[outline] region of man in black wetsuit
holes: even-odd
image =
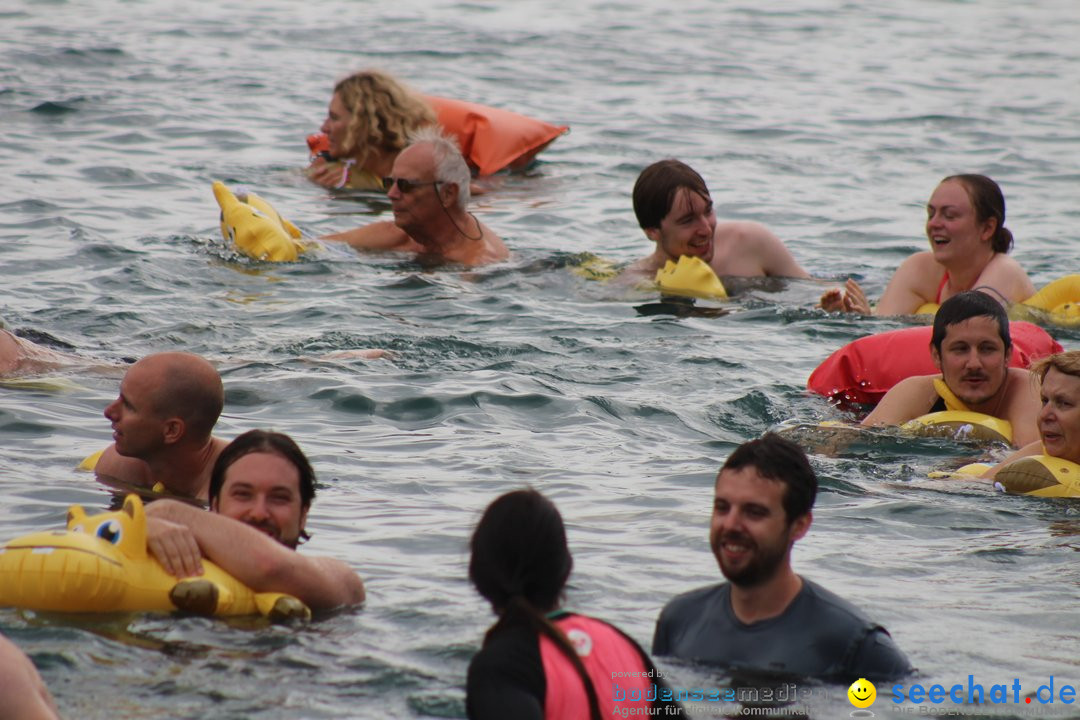
[[[742,444],[727,460],[717,477],[709,543],[728,582],[699,589],[675,597],[664,607],[657,622],[652,649],[653,655],[665,655],[748,670],[760,670],[847,682],[863,677],[873,681],[897,678],[911,672],[911,665],[883,627],[876,625],[851,604],[794,572],[790,563],[791,547],[809,530],[818,482],[801,448],[771,432],[760,439]]]

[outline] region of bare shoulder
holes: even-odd
[[[901,262],[890,281],[890,287],[896,282],[916,295],[924,302],[933,301],[937,294],[937,288],[945,274],[945,268],[937,262],[930,251],[919,251],[907,257]]]
[[[791,254],[782,240],[763,224],[752,221],[737,221],[718,224],[714,236],[717,253],[713,257],[726,266],[727,274],[742,275],[762,275],[782,277],[810,277],[806,271]],[[725,248],[722,252],[718,248]]]
[[[993,268],[1005,272],[1018,274],[1027,277],[1027,273],[1015,258],[1004,253],[996,253],[987,265],[987,269]]]
[[[362,579],[358,573],[345,562],[336,558],[326,557],[314,557],[309,559],[315,563],[329,578],[335,589],[335,597],[328,597],[327,600],[339,606],[347,606],[356,605],[364,602],[366,598],[366,590]]]
[[[1025,300],[1035,293],[1035,288],[1026,272],[1015,259],[1002,253],[998,253],[994,256],[980,275],[976,282],[976,287],[981,286],[991,287],[999,292],[1010,302],[1020,302]]]
[[[510,251],[498,234],[485,224],[480,223],[488,256],[491,262],[505,260],[510,256]]]
[[[147,487],[152,486],[150,468],[144,461],[120,455],[116,450],[115,445],[111,445],[103,452],[96,465],[94,471],[99,480],[108,484],[107,479],[115,479],[129,484]]]
[[[909,270],[915,272],[924,272],[935,271],[940,278],[944,273],[944,268],[935,261],[932,251],[918,251],[904,259],[898,267],[897,273],[903,270]]]
[[[922,395],[929,399],[937,397],[937,392],[934,385],[934,380],[940,378],[941,374],[934,374],[932,375],[918,375],[905,378],[896,383],[889,391],[889,393],[896,391],[902,394],[911,394]]]
[[[20,358],[20,347],[16,338],[10,333],[4,330],[0,330],[0,376],[14,371],[18,365]]]
[[[1031,371],[1026,368],[1014,367],[1009,367],[1008,372],[1011,383],[1017,383],[1017,382],[1030,385],[1034,388]]]
[[[905,378],[894,385],[871,412],[862,422],[863,425],[881,426],[886,425],[896,425],[926,414],[933,405],[937,396],[933,384],[936,374]]]
[[[33,662],[21,649],[5,637],[0,634],[0,696],[4,701],[3,718],[33,718],[37,720],[45,720],[59,717],[55,704]]]
[[[229,445],[229,441],[214,435],[211,439],[212,450],[210,459],[208,465],[212,466],[216,461],[221,452]]]
[[[1008,370],[1008,387],[1011,392],[1025,399],[1030,398],[1034,402],[1038,401],[1037,385],[1031,372],[1027,368],[1010,367]]]
[[[732,243],[743,244],[777,243],[781,242],[779,238],[763,224],[753,221],[729,221],[717,224],[714,236]]]

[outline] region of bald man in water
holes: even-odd
[[[223,408],[224,392],[220,376],[211,364],[197,355],[179,352],[166,352],[147,356],[130,367],[122,381],[118,398],[105,408],[104,414],[112,423],[114,443],[104,451],[95,468],[99,480],[112,486],[117,481],[123,484],[151,488],[160,483],[164,490],[177,495],[207,501],[211,469],[227,441],[213,437],[212,431]]]

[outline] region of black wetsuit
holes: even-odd
[[[845,682],[864,677],[872,681],[898,678],[913,671],[906,656],[900,651],[884,628],[871,622],[854,606],[813,582],[803,579],[803,588],[781,615],[747,625],[738,620],[731,606],[729,584],[725,583],[698,589],[675,597],[664,607],[657,622],[652,649],[654,655],[666,655],[739,669],[771,671]]]

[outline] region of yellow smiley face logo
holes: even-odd
[[[858,708],[866,708],[873,704],[876,698],[876,689],[874,685],[864,678],[860,678],[851,685],[848,690],[848,698],[852,705]]]

